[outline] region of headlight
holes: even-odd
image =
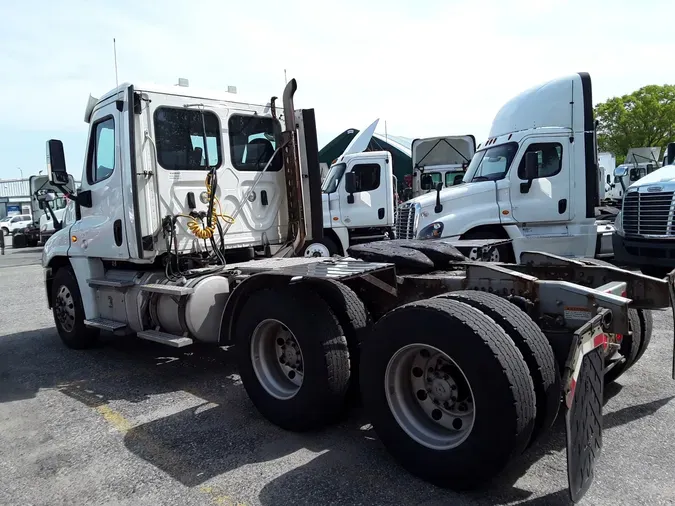
[[[427,226],[422,229],[418,235],[417,239],[427,239],[440,238],[442,234],[444,228],[443,223],[439,222],[434,222]]]
[[[614,225],[616,233],[622,236],[624,235],[623,225],[622,220],[622,211],[620,211],[617,215],[615,219]]]

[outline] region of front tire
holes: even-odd
[[[493,252],[490,259],[491,262],[512,263],[518,263],[515,259],[513,248],[511,244],[505,244],[496,247]],[[496,240],[500,239],[505,240],[503,236],[491,230],[476,230],[466,234],[461,238],[466,240],[473,239],[487,239]],[[474,259],[474,252],[472,251],[470,255],[470,259],[475,260],[479,257],[477,251]]]
[[[336,419],[345,406],[345,399],[350,377],[350,356],[346,339],[336,317],[324,300],[301,287],[286,287],[259,291],[249,296],[239,315],[235,338],[238,367],[242,381],[250,399],[263,416],[275,424],[287,430],[302,431],[318,428]]]
[[[338,253],[338,247],[329,237],[325,237],[320,240],[311,242],[305,245],[302,253],[304,257],[331,257]]]
[[[52,284],[52,308],[56,327],[60,337],[66,346],[73,349],[86,349],[94,346],[98,343],[99,331],[86,327],[84,323],[84,310],[81,298],[81,294],[73,271],[67,266],[57,271]]]
[[[384,316],[375,326],[374,333],[363,343],[360,369],[363,403],[379,438],[400,464],[410,472],[437,485],[460,489],[474,488],[491,479],[514,457],[526,448],[534,427],[536,412],[533,384],[522,355],[503,329],[469,305],[452,299],[431,299],[401,306]]]

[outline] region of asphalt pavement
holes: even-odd
[[[130,338],[110,338],[103,347],[86,351],[72,351],[61,345],[46,305],[38,250],[17,250],[0,258],[0,504],[229,505],[481,505],[506,504],[541,505],[567,504],[564,426],[560,418],[554,429],[524,455],[489,488],[461,495],[417,480],[398,467],[378,440],[361,409],[356,407],[339,423],[318,433],[296,434],[279,429],[261,417],[246,396],[229,351],[195,347],[180,351]],[[675,383],[670,377],[674,322],[669,312],[657,312],[653,340],[642,360],[605,391],[604,445],[594,484],[582,503],[590,505],[675,504]]]

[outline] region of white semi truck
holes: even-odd
[[[399,206],[396,228],[398,238],[509,239],[511,243],[502,245],[495,253],[494,260],[518,260],[524,250],[539,250],[567,257],[591,257],[611,254],[612,222],[596,220],[596,208],[599,204],[599,183],[590,78],[584,73],[557,79],[523,92],[504,105],[494,118],[489,136],[473,157],[465,175],[463,184],[424,195]]]
[[[605,196],[616,205],[620,206],[625,193],[628,187],[637,181],[661,167],[661,163],[660,156],[661,148],[657,147],[645,147],[641,148],[630,148],[626,157],[624,163],[616,167],[614,171],[614,178],[610,190]]]
[[[651,336],[651,308],[675,308],[672,298],[675,275],[659,280],[589,260],[577,261],[543,253],[522,252],[521,265],[465,261],[452,246],[434,241],[380,241],[379,262],[344,258],[302,258],[306,245],[322,239],[320,176],[313,109],[294,110],[295,79],[289,82],[283,94],[283,112],[278,111],[273,98],[266,106],[243,101],[239,95],[201,92],[187,88],[124,84],[88,104],[84,117],[90,128],[80,189],[71,196],[75,209],[45,245],[42,260],[48,302],[61,340],[72,349],[95,345],[101,330],[183,348],[197,342],[220,346],[233,344],[242,382],[256,408],[272,422],[288,430],[307,430],[333,421],[345,407],[349,386],[360,387],[363,403],[378,436],[403,467],[428,481],[457,488],[477,487],[494,477],[555,422],[562,397],[568,440],[567,464],[571,499],[579,500],[590,486],[601,442],[603,384],[633,364]],[[591,118],[575,113],[574,136],[587,163],[588,180],[595,181]],[[69,182],[61,141],[49,140],[47,153],[49,180],[59,188]],[[571,134],[563,129],[555,139],[568,150]],[[537,160],[529,157],[526,173],[534,177]],[[256,259],[232,263],[238,251]],[[493,165],[509,152],[489,153]],[[552,199],[569,198],[576,205],[573,195],[553,194]],[[544,193],[544,185],[530,185],[533,192]],[[522,102],[522,107],[535,113],[539,108]],[[502,145],[496,136],[487,147]],[[590,81],[581,88],[590,95]],[[591,103],[589,96],[574,103]]]
[[[331,166],[322,184],[323,239],[313,243],[305,249],[305,256],[330,256],[336,254],[344,255],[351,245],[371,241],[393,238],[393,229],[395,220],[397,180],[393,173],[393,163],[391,155],[388,151],[365,152],[379,120],[376,120],[368,127],[357,134],[342,154]]]
[[[467,168],[476,150],[476,143],[473,135],[464,135],[460,136],[445,136],[415,139],[411,146],[413,171],[412,176],[412,198],[416,197],[435,190],[439,183],[445,188],[457,185],[463,182],[463,178]]]

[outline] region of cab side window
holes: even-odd
[[[538,155],[538,178],[545,178],[554,176],[560,172],[562,168],[562,145],[559,143],[537,143],[529,145],[522,158],[518,168],[518,178],[525,180],[525,154],[531,152],[536,152]]]
[[[114,170],[115,164],[115,131],[114,120],[111,116],[101,120],[93,126],[88,153],[87,176],[89,184],[94,184],[104,180],[111,176]]]
[[[352,171],[357,182],[357,187],[363,192],[371,191],[380,187],[380,164],[360,164],[353,167]]]

